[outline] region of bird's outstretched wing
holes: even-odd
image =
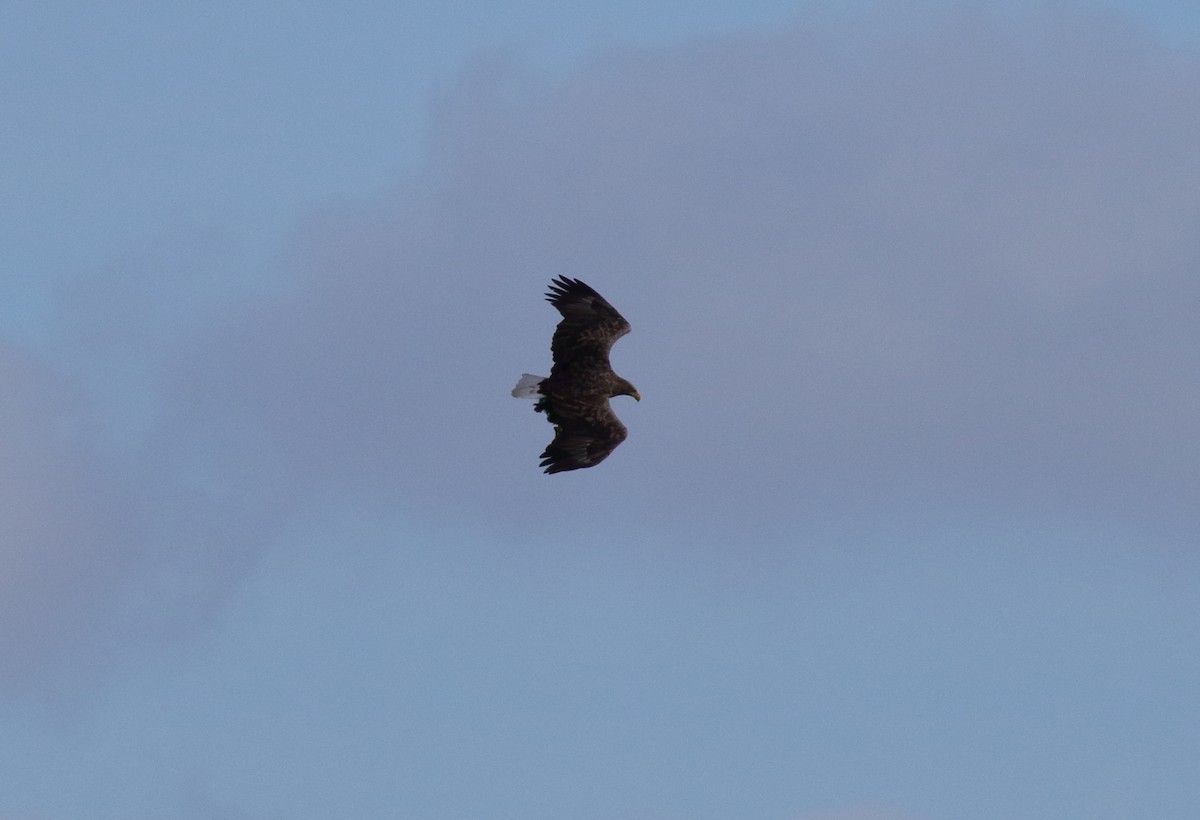
[[[558,428],[554,438],[541,455],[542,460],[539,466],[545,468],[545,473],[554,473],[595,466],[602,461],[616,449],[627,437],[627,429],[614,414],[606,401],[603,408],[587,423],[577,423]]]
[[[553,335],[551,347],[555,369],[573,369],[576,363],[585,359],[592,368],[601,361],[607,369],[609,351],[616,340],[630,332],[631,326],[614,307],[588,285],[577,279],[561,276],[552,281],[546,298],[563,316]],[[553,369],[550,376],[556,375]]]

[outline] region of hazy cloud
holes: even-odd
[[[446,103],[433,184],[374,216],[333,227],[307,245],[304,288],[198,340],[177,405],[202,409],[217,436],[249,439],[229,452],[277,465],[284,482],[378,489],[410,504],[434,503],[487,518],[502,517],[532,491],[540,505],[580,486],[651,515],[786,517],[799,506],[864,508],[908,504],[1140,518],[1193,517],[1200,439],[1193,421],[1200,396],[1196,323],[1200,163],[1194,95],[1200,64],[1157,47],[1138,31],[1063,13],[1023,25],[925,14],[887,41],[799,28],[776,36],[735,38],[666,53],[618,53],[563,83],[538,84],[495,65],[465,78]],[[615,349],[616,368],[640,387],[646,401],[618,405],[632,437],[604,469],[548,483],[533,466],[550,429],[506,396],[521,370],[545,371],[554,313],[539,299],[546,280],[560,272],[585,278],[623,309],[636,330]]]
[[[452,521],[510,536],[569,525],[608,540],[655,528],[690,534],[778,524],[818,510],[856,520],[907,508],[932,517],[960,510],[1195,525],[1199,458],[1200,177],[1200,63],[1113,21],[1065,11],[1024,22],[924,13],[899,26],[802,26],[774,35],[744,35],[661,52],[603,51],[590,68],[551,83],[499,61],[465,74],[442,99],[428,176],[399,185],[390,200],[316,220],[290,257],[295,273],[286,290],[252,293],[243,284],[223,300],[210,279],[198,291],[187,322],[164,321],[151,305],[113,330],[81,303],[89,379],[137,400],[87,403],[11,350],[3,356],[3,527],[17,545],[3,554],[0,649],[30,662],[106,619],[146,636],[168,633],[216,606],[264,545],[321,499],[385,505],[434,523]],[[611,299],[635,326],[613,353],[617,370],[640,387],[642,403],[616,402],[631,438],[602,468],[548,479],[535,466],[551,427],[507,394],[521,371],[546,372],[555,314],[539,295],[556,274],[583,277]],[[135,274],[90,310],[143,304],[120,293],[151,293]],[[172,268],[156,255],[147,282]],[[193,261],[173,268],[192,283]],[[218,255],[225,278],[238,272]]]
[[[114,482],[93,446],[95,427],[79,397],[43,364],[13,348],[0,346],[0,381],[5,387],[0,399],[0,530],[5,544],[0,556],[0,654],[6,659],[0,667],[0,687],[18,684],[53,660],[56,651],[87,633],[101,617],[120,581],[139,557],[141,516],[118,481]]]

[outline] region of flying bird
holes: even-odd
[[[541,455],[541,466],[547,474],[591,467],[603,461],[627,436],[627,430],[610,407],[610,398],[625,394],[640,402],[640,395],[631,383],[615,374],[609,362],[609,352],[615,341],[629,332],[631,327],[618,311],[593,289],[580,280],[560,276],[551,282],[546,298],[563,316],[553,334],[551,346],[553,362],[550,376],[545,378],[525,373],[511,393],[515,397],[536,399],[535,411],[544,412],[556,431],[554,438]]]

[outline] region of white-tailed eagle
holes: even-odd
[[[552,281],[546,297],[563,316],[553,334],[551,347],[553,362],[550,376],[546,378],[524,374],[512,392],[513,396],[536,399],[535,411],[544,412],[555,429],[555,437],[542,454],[541,466],[549,473],[592,467],[604,460],[627,437],[627,430],[610,407],[610,398],[624,394],[640,401],[640,395],[631,383],[615,374],[609,362],[609,352],[615,341],[630,331],[631,326],[612,305],[582,281],[561,276]]]

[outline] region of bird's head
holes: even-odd
[[[631,396],[636,400],[640,402],[640,395],[636,388],[629,382],[623,379],[619,379],[612,394],[613,397],[621,395]]]

